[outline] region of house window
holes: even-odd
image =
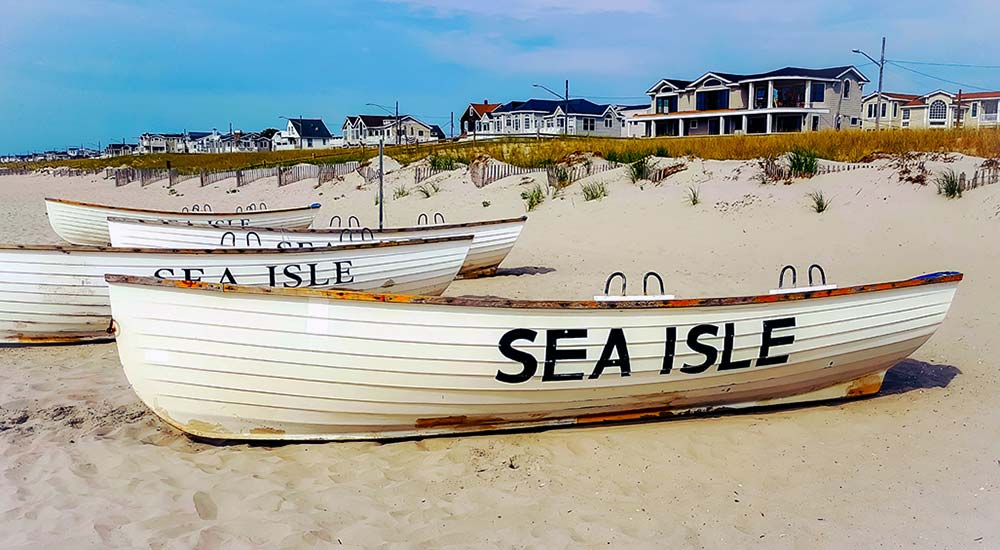
[[[848,99],[850,96],[851,81],[849,80],[844,80],[843,83],[843,98]]]
[[[978,103],[973,103],[971,109],[971,117],[975,118],[978,114]]]
[[[423,130],[419,130],[417,135],[421,137],[424,136],[424,132]]]
[[[874,109],[875,105],[873,104],[869,104],[867,110],[867,116],[869,119],[874,118]]]
[[[697,129],[698,127],[698,121],[696,120],[692,120],[691,122],[690,120],[689,128],[692,129]]]
[[[825,99],[825,89],[826,87],[824,83],[813,83],[811,93],[811,102],[823,102]]]
[[[893,105],[893,115],[892,113],[893,118],[897,117],[898,115],[898,108],[899,104],[894,102]]]
[[[554,126],[554,121],[551,119],[550,119],[546,121],[546,127],[549,128],[553,128]]]
[[[307,141],[307,147],[313,147],[313,140],[312,138],[308,138]]]
[[[943,121],[947,115],[947,104],[942,100],[939,99],[932,102],[929,108],[929,119],[937,121]]]
[[[812,131],[818,131],[819,129],[819,117],[813,114],[812,119]]]
[[[721,86],[721,82],[717,79],[709,79],[704,82],[703,87],[717,86]]]
[[[613,124],[613,122],[611,118],[607,116],[604,120],[604,124],[605,128],[611,128]]]
[[[565,119],[561,117],[559,118],[558,119],[558,124],[559,128],[563,128],[565,125]]]
[[[850,123],[853,127],[853,125],[857,125],[859,123],[859,119],[855,117],[853,117],[850,119]]]
[[[595,131],[595,119],[583,119],[583,131]]]
[[[529,115],[525,115],[524,120],[524,127],[526,130],[530,128],[531,124],[531,120]]]
[[[905,107],[902,111],[902,119],[905,120],[909,120],[910,118],[910,109],[906,108]]]
[[[520,118],[515,118],[514,121],[514,131],[516,132],[520,130]]]
[[[662,97],[656,97],[656,113],[659,114],[677,112],[678,108],[677,107],[678,97],[676,96]]]
[[[883,102],[882,104],[881,102],[880,116],[884,118],[886,115],[887,108],[887,104]]]

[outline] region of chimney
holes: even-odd
[[[488,99],[484,99],[484,103],[483,101],[484,104],[489,104],[489,103]]]

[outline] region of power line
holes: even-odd
[[[922,76],[950,84],[983,91],[988,91],[988,89],[982,87],[950,80],[942,78],[910,68],[888,60],[885,61],[898,68],[909,71]]]
[[[896,63],[918,65],[952,67],[979,68],[986,69],[1000,69],[1000,65],[982,65],[976,64],[954,63],[932,62],[897,60],[886,60]]]

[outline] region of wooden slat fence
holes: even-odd
[[[268,177],[277,177],[279,169],[276,167],[271,167],[269,168],[259,168],[237,171],[237,188]]]
[[[531,168],[520,167],[507,164],[474,164],[469,167],[470,177],[474,185],[479,188],[501,179],[513,176],[534,173],[547,172],[545,167]]]

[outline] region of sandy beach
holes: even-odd
[[[641,274],[656,270],[677,297],[758,294],[777,286],[780,266],[819,263],[838,286],[901,279],[932,271],[958,270],[966,275],[949,316],[935,337],[890,372],[880,395],[860,400],[647,423],[396,442],[277,445],[212,445],[192,440],[157,420],[134,396],[110,344],[0,349],[0,548],[132,548],[465,547],[487,545],[505,548],[625,547],[630,548],[1000,548],[1000,362],[1000,278],[1000,183],[968,191],[961,199],[947,200],[934,187],[901,181],[890,160],[792,183],[761,185],[756,162],[657,158],[660,165],[683,161],[688,168],[658,184],[632,183],[622,167],[573,184],[532,211],[520,240],[495,277],[456,281],[445,294],[584,300],[602,292],[605,279],[613,270],[628,273],[631,293],[641,293]],[[164,182],[120,187],[98,176],[65,177],[38,174],[0,177],[0,231],[5,243],[59,243],[46,218],[43,197],[172,210],[208,203],[217,212],[264,201],[271,209],[322,203],[316,224],[325,227],[333,215],[357,215],[365,226],[377,226],[376,190],[355,173],[322,186],[310,179],[278,189],[273,178],[235,189],[235,179],[202,188],[195,178],[168,189]],[[432,177],[439,191],[426,198],[415,191],[413,168],[388,162],[385,188],[386,226],[414,225],[420,213],[442,212],[449,223],[515,216],[526,212],[520,194],[545,175],[513,176],[476,189],[463,169]],[[926,161],[927,169],[972,172],[984,159],[955,155]],[[822,215],[811,210],[807,193],[820,189],[833,203]],[[606,182],[608,197],[585,202],[581,184]],[[687,200],[689,186],[701,192],[698,206]],[[402,185],[411,193],[393,198]]]

